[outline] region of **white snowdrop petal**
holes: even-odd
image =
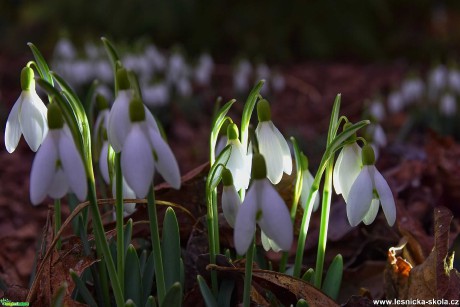
[[[108,149],[109,145],[108,142],[104,142],[102,146],[99,158],[99,163],[98,161],[100,171],[103,178],[107,185],[110,181],[108,166]]]
[[[71,191],[76,194],[77,198],[81,201],[85,200],[87,196],[87,189],[88,189],[85,169],[82,158],[76,147],[76,146],[71,136],[66,133],[61,133],[61,136],[59,140],[59,157],[61,161],[63,170],[66,175]]]
[[[107,135],[108,133],[108,139],[114,150],[117,153],[121,151],[123,147],[123,144],[131,127],[131,123],[129,115],[129,106],[131,95],[129,90],[121,90],[115,100],[109,115]]]
[[[93,137],[95,141],[98,137],[101,128],[107,129],[108,127],[108,120],[110,112],[109,109],[105,109],[101,111],[100,112],[96,120],[95,125],[94,123],[93,136]]]
[[[232,140],[228,142],[232,147],[231,154],[226,166],[232,174],[235,188],[238,192],[241,189],[247,189],[249,184],[250,178],[250,168],[248,168],[247,157],[239,140]]]
[[[126,138],[121,156],[121,163],[122,171],[127,183],[131,187],[138,197],[143,198],[146,196],[152,183],[154,174],[154,164],[152,152],[149,142],[139,125],[135,124]]]
[[[21,109],[19,113],[19,119],[24,137],[30,148],[35,152],[38,148],[42,142],[47,130],[46,115],[42,115],[42,108],[39,108],[39,104],[43,104],[43,103],[36,93],[29,91],[22,91],[24,92],[20,95],[24,95]]]
[[[234,229],[235,222],[239,207],[241,206],[241,201],[236,191],[234,186],[224,186],[222,193],[222,208],[224,216],[230,226]]]
[[[281,147],[283,162],[283,170],[286,174],[290,175],[292,172],[292,159],[289,147],[286,140],[279,130],[270,121],[275,136],[279,143],[280,149]]]
[[[341,184],[339,176],[339,172],[343,158],[344,153],[343,149],[342,149],[339,154],[333,169],[333,183],[334,189],[337,195],[343,194],[342,193],[342,191]]]
[[[262,214],[258,222],[259,225],[268,237],[272,240],[283,250],[289,250],[291,247],[293,239],[293,227],[288,209],[284,201],[268,180],[264,179],[261,183],[260,200],[260,207]]]
[[[346,145],[343,149],[343,157],[338,174],[340,182],[342,194],[346,202],[349,195],[350,190],[353,183],[357,177],[361,169],[361,148],[356,143],[352,143],[354,144]]]
[[[153,128],[155,131],[159,133],[159,131],[160,131],[157,123],[154,117],[149,109],[144,105],[145,114],[146,118],[147,125],[149,128]]]
[[[258,197],[256,189],[252,186],[248,190],[246,197],[239,210],[235,221],[234,234],[234,240],[236,252],[240,255],[244,255],[253,241],[255,231],[256,221],[255,222],[257,211],[258,211],[257,204],[257,199]]]
[[[15,150],[19,142],[21,134],[21,128],[19,120],[19,113],[22,103],[21,98],[23,96],[20,96],[14,105],[8,117],[6,125],[5,134],[5,145],[8,152],[11,153]]]
[[[396,218],[396,208],[394,198],[391,190],[387,182],[381,174],[376,168],[374,174],[374,178],[375,188],[379,196],[382,207],[383,210],[388,223],[391,226],[395,224]]]
[[[174,155],[168,144],[164,141],[160,134],[152,129],[149,129],[149,135],[152,146],[156,154],[156,159],[155,164],[158,171],[162,176],[172,187],[176,189],[180,189],[181,183],[180,173],[178,165]]]
[[[351,188],[346,207],[347,211],[347,215],[351,226],[357,226],[362,220],[365,215],[368,211],[372,200],[373,190],[372,180],[369,171],[369,166],[364,166],[360,173],[353,184]]]
[[[269,251],[271,249],[271,245],[270,244],[269,239],[263,231],[261,231],[261,242],[263,247],[265,251]]]
[[[305,170],[303,173],[303,180],[301,196],[300,198],[302,207],[305,209],[306,203],[307,202],[311,187],[314,181],[314,179],[312,175],[309,171],[310,170]],[[313,210],[314,212],[318,209],[320,201],[320,198],[317,192],[311,197],[314,197]]]
[[[375,219],[378,213],[380,202],[380,201],[381,200],[373,198],[375,199],[372,199],[371,204],[369,210],[366,214],[363,219],[363,223],[366,225],[370,225]]]
[[[259,152],[264,156],[266,164],[267,170],[267,176],[274,185],[280,182],[282,177],[283,171],[283,153],[281,147],[280,147],[268,120],[264,122],[259,122],[259,123],[256,129],[256,134],[259,144]]]
[[[32,165],[30,181],[30,195],[32,204],[37,205],[42,202],[48,193],[48,190],[53,180],[56,168],[56,164],[58,157],[58,153],[56,144],[53,138],[54,138],[53,131],[51,131],[49,135],[45,139],[41,147],[38,151],[35,157]]]
[[[59,199],[65,196],[69,190],[69,186],[68,181],[64,172],[62,168],[58,168],[54,175],[53,179],[48,190],[48,195],[54,199]]]

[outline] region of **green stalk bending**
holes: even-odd
[[[314,284],[317,288],[321,288],[324,262],[326,246],[327,238],[328,226],[330,209],[332,193],[332,187],[333,165],[333,160],[330,160],[327,165],[324,185],[322,201],[321,218],[319,238],[315,274],[315,280]]]
[[[124,306],[124,299],[123,294],[117,274],[112,256],[107,242],[103,225],[100,213],[98,207],[94,180],[88,179],[88,198],[90,202],[91,211],[93,219],[93,225],[95,236],[96,246],[97,250],[102,252],[112,286],[112,288],[117,306]]]
[[[153,187],[150,187],[147,197],[147,203],[150,226],[151,235],[152,247],[154,258],[155,274],[157,289],[158,301],[158,305],[161,306],[166,294],[166,290],[164,277],[164,273],[160,241],[158,226],[158,222],[156,209],[155,198]]]
[[[209,247],[210,263],[215,265],[216,261],[216,241],[214,237],[216,235],[216,231],[214,231],[214,220],[218,220],[215,217],[215,210],[214,210],[217,206],[212,204],[212,200],[211,203],[208,203],[207,210],[207,217],[208,235]],[[213,293],[217,298],[218,289],[217,274],[213,269],[211,272],[211,277],[212,289]],[[214,198],[213,196],[210,197]]]
[[[58,233],[62,223],[61,218],[61,200],[59,199],[55,199],[54,202],[54,225],[55,235]],[[61,248],[62,243],[60,238],[59,237],[56,245],[56,249],[59,251]]]
[[[250,300],[252,281],[252,277],[253,261],[255,249],[255,239],[254,239],[249,248],[246,255],[245,273],[244,282],[243,306],[244,307],[250,307],[251,300]]]
[[[120,160],[121,154],[116,152],[115,157],[115,171],[116,196],[115,194],[116,202],[116,220],[117,242],[117,269],[120,286],[124,295],[124,278],[125,256],[124,238],[124,234],[123,205],[122,175],[121,168]]]

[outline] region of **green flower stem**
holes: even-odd
[[[161,306],[165,297],[166,293],[162,255],[160,243],[157,214],[156,210],[155,197],[153,187],[150,187],[147,197],[147,203],[151,234],[152,248],[154,255],[155,276],[156,280],[158,300],[159,306]]]
[[[112,288],[117,306],[124,306],[124,299],[123,294],[113,260],[105,235],[105,233],[101,217],[98,207],[94,179],[88,178],[88,198],[90,202],[91,211],[93,219],[93,226],[95,235],[96,247],[100,254],[101,252],[106,265],[107,269],[112,286]],[[101,282],[105,279],[101,273]]]
[[[54,202],[54,224],[55,236],[58,233],[62,223],[61,216],[61,200],[59,199],[55,199]],[[59,237],[56,245],[56,249],[58,250],[62,249],[61,248],[62,243],[60,238]]]
[[[252,277],[253,263],[255,248],[255,239],[254,239],[249,248],[246,254],[245,274],[244,281],[243,307],[250,307],[251,300],[250,300],[252,281]]]
[[[314,284],[317,288],[321,288],[324,262],[326,246],[327,238],[328,226],[330,209],[332,193],[332,187],[333,165],[333,160],[331,159],[328,163],[326,170],[325,180],[324,184],[322,200],[321,218],[319,238],[317,254],[316,266],[315,273],[315,280]]]
[[[123,202],[122,177],[121,164],[120,160],[121,154],[116,152],[115,157],[115,167],[116,177],[115,175],[116,183],[116,202],[115,206],[116,212],[116,220],[117,242],[117,267],[118,277],[122,291],[124,292],[124,277],[125,257],[124,234],[124,228],[123,209],[124,205]]]
[[[216,247],[214,235],[215,237],[216,233],[214,230],[214,220],[216,220],[216,218],[214,218],[214,207],[217,207],[213,205],[211,200],[211,203],[208,203],[207,214],[208,237],[209,245],[210,264],[215,264],[216,262]],[[215,296],[217,297],[218,289],[217,274],[213,269],[211,272],[211,277],[212,289]],[[214,198],[214,195],[211,197]]]
[[[213,230],[214,234],[213,236],[215,249],[215,253],[218,254],[220,253],[220,242],[219,227],[218,223],[219,219],[218,217],[217,194],[217,189],[212,190],[212,198],[213,206],[212,204],[213,216]]]

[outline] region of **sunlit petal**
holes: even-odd
[[[339,195],[343,193],[342,192],[341,184],[339,176],[339,172],[343,158],[344,153],[343,149],[342,149],[339,154],[333,169],[333,184],[335,192]]]
[[[267,176],[272,183],[276,184],[280,182],[282,177],[284,167],[283,164],[283,153],[282,149],[279,144],[270,125],[270,121],[259,122],[259,123],[256,129],[256,134],[259,144],[259,151],[264,157],[266,162],[267,172]]]
[[[343,149],[343,158],[340,165],[339,174],[338,172],[340,182],[341,190],[343,196],[346,202],[349,195],[350,190],[353,183],[357,177],[361,169],[361,148],[356,143],[352,143],[354,144],[346,145]]]
[[[260,227],[270,239],[274,241],[282,250],[289,250],[291,247],[293,239],[293,228],[290,216],[289,211],[284,201],[268,180],[264,179],[260,181],[261,185],[260,200],[260,208],[262,212],[260,219],[257,221]],[[259,183],[258,180],[254,183]]]
[[[139,124],[134,124],[124,143],[121,158],[121,163],[122,171],[127,183],[134,191],[138,197],[145,198],[152,183],[154,174],[154,162],[151,148],[148,140]]]
[[[19,112],[21,107],[22,101],[22,94],[16,102],[13,107],[8,117],[6,125],[5,134],[5,145],[8,152],[12,153],[16,148],[20,139],[21,133],[21,128],[19,120]]]
[[[121,151],[125,140],[129,131],[130,131],[131,123],[129,115],[129,106],[130,100],[132,95],[130,90],[121,90],[118,94],[111,109],[109,115],[107,135],[108,133],[108,139],[114,150],[117,153]]]
[[[251,186],[249,189],[245,199],[239,210],[235,221],[234,236],[235,249],[239,255],[245,254],[253,240],[254,235],[255,231],[256,221],[256,215],[258,210],[257,205],[257,200],[258,196],[255,188]]]
[[[369,171],[369,166],[364,166],[362,170],[356,179],[351,188],[346,207],[347,211],[347,215],[351,226],[357,226],[361,222],[365,215],[369,210],[370,205],[372,200],[373,190],[373,186]]]
[[[309,170],[305,170],[304,172],[303,170],[303,181],[301,195],[300,199],[301,205],[305,210],[306,202],[307,202],[311,187],[314,181],[314,179],[312,175]],[[318,195],[319,194],[315,193],[314,198],[315,198],[313,206],[313,211],[315,211],[318,209],[320,200]]]
[[[54,139],[55,138],[54,131],[51,131],[45,139],[42,145],[38,151],[35,157],[32,165],[30,181],[30,194],[31,202],[36,205],[42,202],[48,193],[48,190],[53,180],[57,164],[58,155],[58,151],[56,143]]]
[[[180,173],[178,165],[174,155],[169,146],[164,140],[158,132],[152,129],[148,129],[150,139],[153,149],[156,154],[156,158],[155,165],[158,171],[162,176],[173,188],[178,189],[180,188],[181,182]]]
[[[375,198],[371,201],[371,204],[369,210],[366,214],[363,219],[363,223],[367,225],[370,225],[375,219],[378,213],[380,202],[380,200]]]
[[[248,165],[247,157],[239,140],[231,140],[227,143],[232,145],[232,149],[231,154],[226,166],[232,174],[234,181],[234,185],[237,191],[241,189],[247,189],[249,184],[250,178],[250,169]]]
[[[76,194],[77,198],[81,201],[85,200],[87,196],[87,184],[85,168],[83,162],[81,155],[80,155],[72,138],[66,133],[62,133],[59,142],[59,153],[60,159],[62,163],[62,167],[67,178],[71,191]]]
[[[391,190],[387,182],[381,174],[376,168],[374,174],[374,178],[375,188],[379,196],[382,207],[383,210],[388,223],[391,226],[395,224],[396,218],[396,208],[394,198]]]
[[[230,185],[231,186],[224,186],[222,193],[222,208],[224,216],[230,226],[234,229],[235,222],[239,207],[241,206],[241,201],[239,196],[236,191],[234,186]]]
[[[23,91],[23,100],[21,109],[19,113],[19,119],[24,137],[29,146],[31,150],[36,151],[42,142],[47,132],[48,128],[46,120],[46,110],[44,114],[43,112],[46,108],[43,103],[39,97],[35,92],[29,91]]]
[[[283,170],[286,174],[290,175],[292,172],[292,159],[289,147],[286,140],[279,130],[270,121],[275,136],[279,143],[279,145],[282,151],[283,163]]]

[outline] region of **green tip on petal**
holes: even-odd
[[[233,140],[238,139],[239,135],[239,133],[237,125],[233,123],[229,124],[228,123],[227,130],[227,137],[229,140]]]
[[[21,72],[21,86],[22,90],[26,91],[30,90],[34,90],[35,86],[34,73],[33,69],[29,67],[24,67]]]
[[[60,129],[62,128],[64,124],[64,120],[59,106],[55,103],[52,103],[48,105],[47,115],[48,125],[49,129]]]
[[[300,164],[301,168],[303,171],[308,170],[309,162],[308,163],[308,158],[302,153],[301,152],[300,159]]]
[[[266,178],[267,174],[266,165],[264,157],[260,154],[256,152],[253,156],[252,163],[252,171],[251,175],[252,179],[256,179],[257,180]]]
[[[259,122],[268,121],[272,120],[271,119],[271,111],[270,106],[267,100],[263,99],[259,101],[257,105],[257,111]]]
[[[130,84],[127,70],[125,68],[121,67],[122,68],[117,69],[116,73],[116,77],[118,82],[118,86],[119,90],[126,90],[130,88]]]
[[[102,95],[98,93],[96,96],[96,104],[99,111],[101,111],[109,108],[109,105],[106,98]]]
[[[225,186],[229,186],[233,185],[233,178],[231,172],[227,168],[224,168],[223,172],[222,170],[222,177],[223,185]]]
[[[367,144],[368,145],[364,145],[362,149],[362,161],[363,165],[374,165],[375,163],[375,155],[372,146]]]
[[[133,98],[130,103],[129,108],[129,110],[131,122],[137,122],[144,121],[145,119],[145,111],[144,106],[142,102],[139,98]]]

